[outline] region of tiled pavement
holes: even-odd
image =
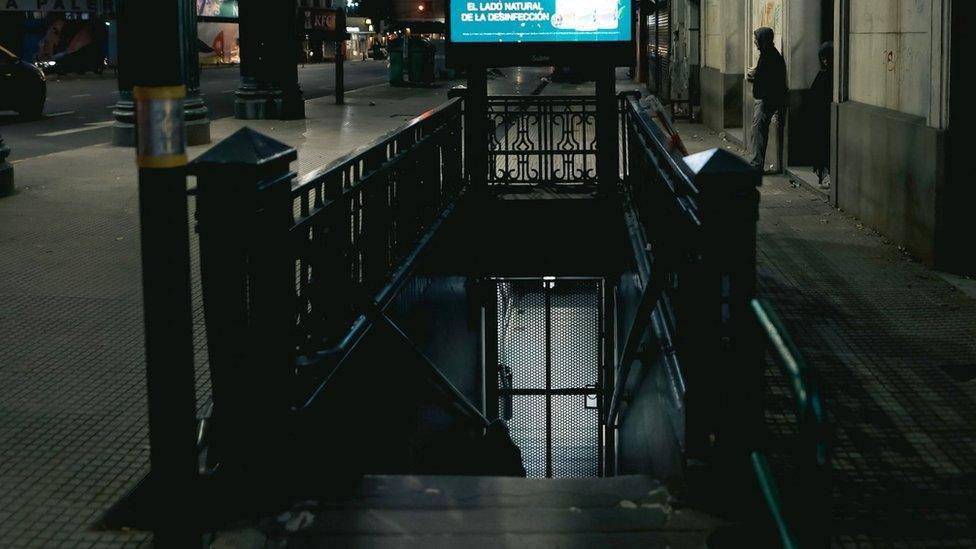
[[[761,192],[762,205],[758,230],[759,289],[776,307],[808,363],[819,371],[833,432],[834,456],[834,542],[842,547],[976,547],[976,302],[851,217],[826,205],[821,197],[780,177],[766,177]],[[779,439],[792,423],[781,413],[792,408],[778,374],[770,369],[767,419]],[[718,146],[742,152],[701,126],[679,123],[679,130],[692,152]]]

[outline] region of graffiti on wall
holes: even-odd
[[[752,25],[754,29],[761,27],[767,27],[772,28],[775,34],[774,42],[779,50],[783,52],[783,0],[753,0]],[[753,46],[751,56],[751,64],[755,64],[758,60],[758,50]]]

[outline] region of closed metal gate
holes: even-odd
[[[646,20],[648,42],[647,46],[648,66],[648,78],[647,85],[650,92],[656,95],[665,104],[669,104],[671,100],[671,26],[671,2],[667,0],[652,0],[649,4],[650,12]]]
[[[507,420],[512,437],[521,450],[528,477],[593,477],[603,474],[602,449],[603,444],[601,382],[603,357],[603,285],[600,279],[502,279],[496,280],[496,319],[497,396],[499,417]]]

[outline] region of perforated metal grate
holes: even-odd
[[[499,318],[499,363],[511,368],[513,387],[517,389],[536,388],[545,387],[546,379],[546,302],[541,281],[535,281],[535,284],[520,281],[499,283],[510,290],[507,317],[504,323]]]
[[[520,449],[528,478],[542,478],[547,476],[547,458],[546,401],[545,395],[513,395],[512,400],[512,418],[507,422],[514,442]]]
[[[520,447],[528,477],[580,477],[601,475],[601,435],[599,386],[602,350],[602,281],[594,279],[520,279],[497,281],[497,354],[502,373],[498,379],[499,416],[508,419],[513,441]]]
[[[550,300],[551,375],[552,389],[579,388],[598,383],[600,359],[600,280],[561,280],[553,283]]]
[[[556,478],[566,478],[599,476],[600,436],[600,423],[597,409],[585,407],[586,396],[581,394],[555,395],[551,396],[552,416],[552,476]]]

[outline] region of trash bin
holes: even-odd
[[[389,83],[392,85],[402,85],[404,82],[404,69],[403,48],[404,44],[402,36],[389,40],[387,48],[389,59]]]
[[[413,84],[430,84],[434,82],[435,78],[435,63],[436,49],[429,39],[410,37],[408,47],[408,73],[409,81]]]

